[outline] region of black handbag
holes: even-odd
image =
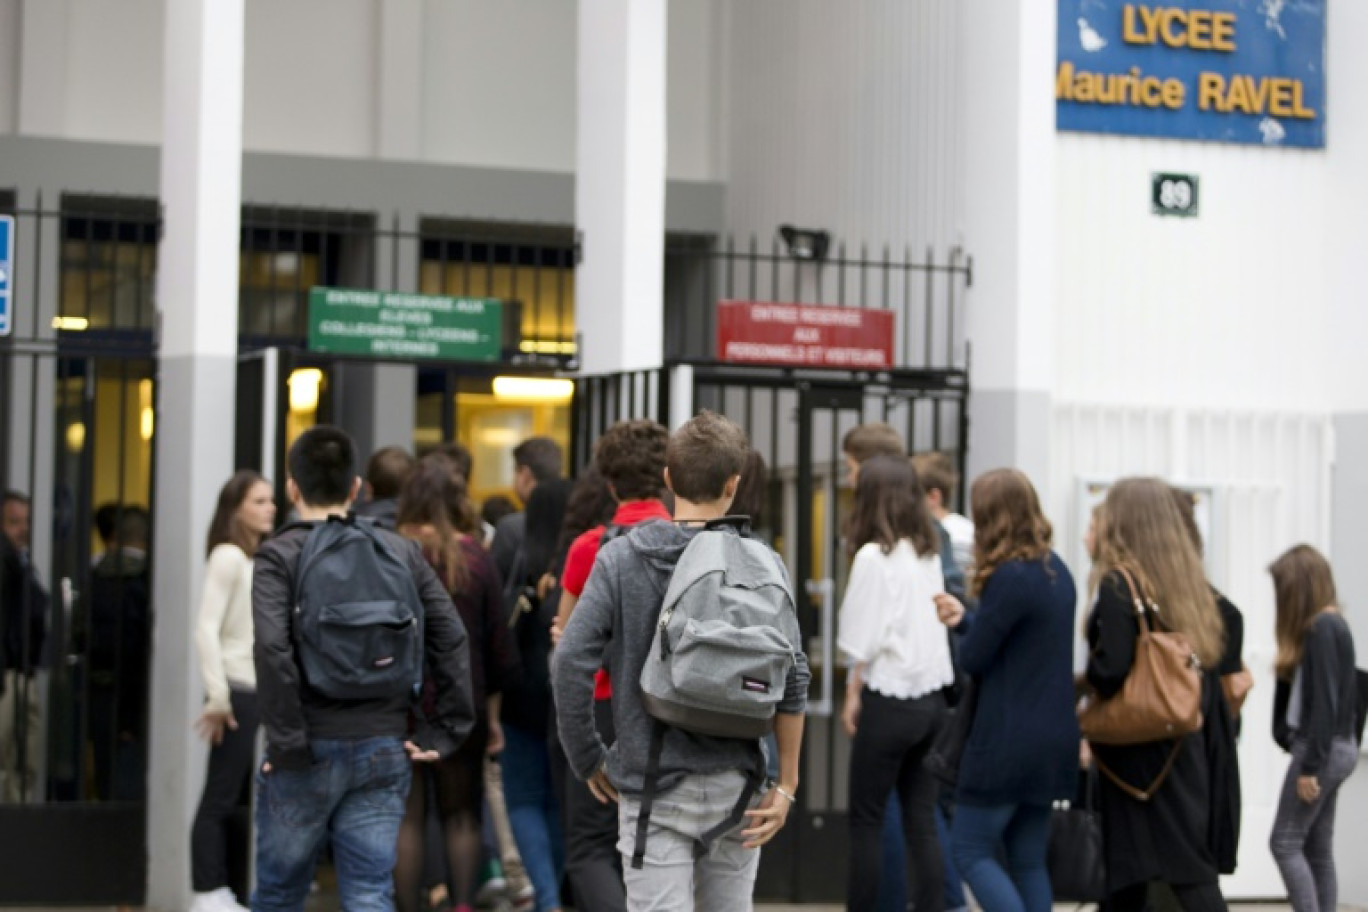
[[[1105,862],[1100,811],[1098,807],[1099,786],[1096,768],[1080,773],[1080,793],[1076,802],[1058,802],[1052,812],[1047,857],[1047,865],[1056,902],[1097,903],[1106,898]]]
[[[953,791],[956,787],[961,758],[972,728],[978,694],[978,682],[973,678],[966,678],[954,706],[950,711],[948,720],[937,734],[923,761],[923,766],[948,789]]]

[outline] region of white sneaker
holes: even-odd
[[[226,886],[204,893],[196,893],[189,912],[250,912],[247,908],[240,905],[230,888]]]

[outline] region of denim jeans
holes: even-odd
[[[390,912],[394,907],[393,873],[396,862],[396,844],[413,771],[400,738],[387,737],[358,740],[315,740],[310,743],[314,764],[307,770],[274,769],[257,775],[257,888],[251,899],[252,912],[301,912],[311,884],[320,847],[330,836],[342,908],[350,912]]]
[[[902,815],[897,792],[889,796],[882,837],[883,869],[876,912],[906,912],[908,905],[908,891],[906,865],[906,846],[902,824]],[[941,847],[944,869],[944,901],[946,912],[960,912],[968,907],[962,881],[955,866],[951,851],[950,828],[946,811],[948,804],[947,791],[942,788],[942,796],[936,807],[935,816],[937,835]]]
[[[642,869],[634,869],[628,861],[624,867],[628,912],[750,912],[760,850],[744,848],[741,832],[752,825],[749,817],[713,842],[704,856],[694,858],[698,839],[729,816],[746,787],[746,775],[738,770],[690,775],[656,797],[651,810]],[[622,794],[619,806],[619,851],[627,861],[635,851],[640,803],[638,797]],[[750,801],[752,809],[761,801],[759,792]]]
[[[1046,862],[1051,812],[1049,805],[1014,804],[982,806],[961,803],[957,805],[951,838],[956,865],[985,912],[1049,912],[1052,904],[1052,891]],[[998,858],[1005,858],[1006,869]]]
[[[1320,795],[1313,803],[1303,802],[1297,794],[1296,786],[1305,749],[1305,741],[1294,742],[1292,756],[1277,810],[1270,841],[1271,850],[1288,891],[1290,904],[1296,912],[1322,912],[1336,909],[1338,886],[1333,854],[1334,828],[1338,791],[1343,782],[1354,770],[1358,761],[1358,745],[1350,738],[1336,738],[1332,742],[1325,762],[1318,776]]]
[[[545,737],[524,730],[506,722],[503,727],[506,747],[500,757],[503,774],[505,803],[516,842],[525,868],[535,890],[537,912],[560,908],[560,885],[564,870],[564,843],[561,826],[559,805],[552,785],[548,747]]]

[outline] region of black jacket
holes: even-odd
[[[307,768],[311,761],[310,739],[357,739],[375,737],[407,737],[413,701],[403,696],[391,700],[341,701],[329,699],[311,690],[303,681],[292,632],[295,574],[302,548],[314,524],[303,522],[289,525],[260,548],[255,555],[252,594],[257,685],[270,763],[279,768]],[[423,557],[418,544],[383,530],[397,552],[406,556],[425,610],[424,625],[426,675],[435,683],[436,701],[420,715],[418,730],[412,740],[447,757],[461,745],[475,723],[476,713],[472,693],[468,635],[441,581]]]
[[[16,670],[25,673],[32,673],[41,663],[45,639],[49,597],[37,578],[31,566],[12,543],[0,533],[0,671]]]

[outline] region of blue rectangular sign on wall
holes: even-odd
[[[1145,3],[1116,0],[1058,0],[1058,61],[1055,87],[1058,130],[1298,147],[1323,148],[1325,141],[1325,0],[1173,0]]]
[[[0,336],[9,335],[11,331],[12,317],[12,278],[14,235],[14,217],[10,215],[0,215]]]

